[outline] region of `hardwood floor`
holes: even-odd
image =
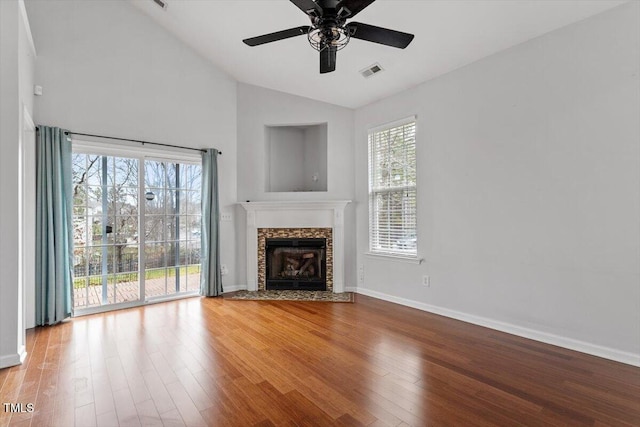
[[[359,295],[353,305],[343,303],[242,301],[194,298],[79,318],[54,327],[37,328],[28,332],[28,360],[21,366],[0,370],[0,403],[33,403],[36,411],[10,414],[0,407],[0,426],[75,426],[159,425],[176,426],[369,425],[373,426],[440,425],[472,426],[479,425],[581,425],[640,426],[640,368],[612,362]]]

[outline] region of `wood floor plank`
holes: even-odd
[[[276,393],[265,393],[263,387],[252,383],[243,377],[233,381],[237,388],[243,393],[244,397],[251,406],[261,408],[261,412],[275,425],[283,425],[294,421],[286,406],[282,403],[283,395],[272,387],[272,390]]]
[[[95,405],[93,403],[83,406],[75,408],[75,425],[78,426],[95,427],[97,424],[97,420],[95,412]]]
[[[174,404],[183,420],[186,425],[191,426],[206,426],[207,424],[201,415],[198,409],[193,402],[191,398],[180,381],[175,382],[167,385],[167,389],[172,399]]]
[[[208,395],[196,379],[189,369],[186,368],[186,367],[176,372],[177,377],[199,411],[209,408],[212,404],[211,400]]]
[[[128,388],[119,388],[113,391],[113,396],[118,420],[120,425],[135,426],[141,426],[136,407],[131,394]]]
[[[152,399],[150,399],[143,402],[136,403],[136,408],[140,422],[144,426],[159,426],[163,425],[162,420]]]
[[[148,371],[143,374],[145,383],[158,412],[160,414],[176,409],[174,402],[167,390],[165,385],[156,371]]]
[[[185,425],[179,412],[177,409],[174,409],[169,411],[165,412],[160,415],[163,426],[168,427],[184,427]]]
[[[238,301],[222,298],[193,298],[78,318],[53,327],[36,328],[27,332],[27,360],[21,366],[0,370],[0,402],[35,403],[35,412],[9,413],[0,408],[0,426],[122,426],[145,425],[186,426],[412,426],[435,425],[492,426],[555,426],[559,425],[640,426],[640,369],[359,295],[353,304],[277,301]]]
[[[98,389],[94,389],[94,408],[96,415],[100,415],[113,412],[115,414],[116,408],[112,390],[108,384]]]
[[[103,413],[96,416],[97,420],[97,427],[118,427],[119,423],[115,409],[114,411],[108,412]]]
[[[264,421],[268,418],[261,408],[251,404],[242,391],[231,377],[219,377],[216,381],[221,391],[219,395],[219,401],[223,401],[226,407],[232,408],[230,412],[234,414],[235,422],[241,425],[253,425]]]

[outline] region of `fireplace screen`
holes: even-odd
[[[265,286],[266,290],[279,289],[326,290],[326,241],[322,238],[280,238],[274,239],[268,238],[266,242],[266,281]]]

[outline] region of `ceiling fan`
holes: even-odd
[[[306,34],[310,45],[320,52],[320,73],[322,74],[334,71],[336,67],[336,52],[344,47],[349,42],[350,38],[354,38],[403,49],[408,46],[413,39],[415,35],[370,25],[356,22],[345,23],[376,0],[289,0],[311,18],[312,26],[302,26],[250,38],[242,41],[249,46],[255,46]]]

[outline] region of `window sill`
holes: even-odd
[[[414,264],[421,264],[424,260],[423,258],[419,258],[416,256],[408,256],[392,254],[376,252],[365,252],[364,255],[368,257],[374,258],[378,258]]]

